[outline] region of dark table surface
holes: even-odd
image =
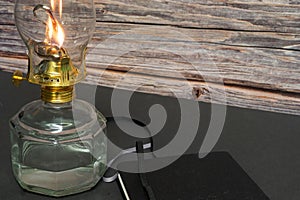
[[[225,124],[220,138],[213,151],[225,151],[229,152],[248,174],[267,195],[271,200],[298,200],[300,197],[300,135],[299,131],[300,121],[300,117],[296,116],[238,108],[228,107]],[[11,170],[10,157],[10,146],[8,126],[9,119],[24,105],[35,99],[39,99],[40,91],[39,86],[33,85],[25,82],[17,88],[11,84],[11,74],[4,72],[0,72],[0,146],[0,156],[1,160],[0,175],[0,200],[20,200],[51,199],[53,198],[34,194],[24,191],[19,187],[14,178]],[[153,141],[158,147],[167,144],[171,137],[173,138],[177,123],[180,118],[180,113],[176,99],[154,95],[138,93],[134,93],[130,102],[130,113],[132,117],[148,124],[150,119],[148,114],[150,105],[161,104],[165,109],[168,115],[167,121],[163,129]],[[94,200],[92,199],[117,200],[122,199],[117,183],[106,183],[100,182],[93,190],[72,196],[61,198],[68,200]],[[80,84],[79,87],[84,90],[91,87],[95,88],[96,93],[95,98],[95,106],[106,116],[112,116],[111,105],[111,100],[112,89],[103,87],[96,87]],[[197,135],[193,143],[186,153],[197,153],[202,143],[204,135],[208,127],[210,115],[209,116],[211,105],[204,103],[199,103],[199,107],[201,111],[201,118]],[[127,140],[122,135],[118,136],[114,136],[117,143],[121,143]],[[82,93],[79,98],[85,98]],[[128,93],[125,90],[120,92]],[[120,104],[124,103],[120,100]]]

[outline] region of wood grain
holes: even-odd
[[[258,89],[250,89],[246,87],[232,86],[201,82],[197,81],[183,81],[179,79],[171,78],[166,79],[158,76],[142,75],[134,73],[130,73],[115,71],[89,68],[88,71],[88,75],[84,82],[88,84],[105,86],[106,87],[115,88],[152,94],[156,94],[205,102],[210,103],[224,104],[237,107],[245,108],[258,109],[268,111],[284,113],[289,114],[300,115],[300,95],[288,93],[266,91]],[[0,58],[0,63],[2,63],[2,70],[11,72],[18,69],[25,71],[21,66],[25,66],[27,62],[26,59],[14,58]]]
[[[147,24],[169,25],[183,27],[195,28],[235,30],[262,31],[292,33],[299,33],[300,27],[300,4],[298,0],[248,0],[250,1],[242,0],[150,0],[95,0],[97,15],[97,21],[116,22],[121,22]],[[0,14],[1,12],[0,24],[14,24],[13,19],[13,8],[14,0],[0,0]]]
[[[284,91],[285,92],[300,92],[300,70],[299,65],[300,61],[300,57],[298,49],[300,45],[300,39],[293,34],[286,34],[248,33],[232,31],[189,30],[171,27],[161,30],[161,26],[132,25],[130,24],[122,25],[110,23],[101,23],[95,33],[88,56],[88,67],[124,71],[134,70],[134,72],[147,75],[178,78],[178,74],[184,79],[199,81],[205,81],[215,82],[222,78],[225,84]],[[7,26],[6,29],[2,29],[2,36],[0,40],[0,55],[5,56],[19,55],[25,57],[25,49],[24,45],[20,39],[14,26]],[[259,43],[259,41],[265,41],[265,43]]]
[[[300,115],[300,54],[300,2],[296,0],[235,0],[154,0],[150,1],[140,0],[121,0],[117,1],[105,0],[96,0],[97,20],[97,27],[92,41],[87,59],[88,70],[90,74],[87,79],[87,83],[132,90],[138,86],[138,91],[169,96],[174,96],[170,89],[176,92],[180,97],[200,101],[208,102],[212,101],[223,104]],[[18,68],[27,69],[25,47],[18,34],[13,19],[13,0],[0,0],[0,69],[11,71]],[[227,102],[221,98],[221,90],[224,82]],[[217,99],[211,99],[210,95],[213,90],[219,95]],[[120,85],[116,85],[120,80],[124,80],[125,73],[130,78]],[[99,73],[103,75],[99,80]],[[185,83],[190,83],[188,88]]]
[[[98,17],[98,21],[134,22],[135,23],[162,24],[183,27],[222,29],[257,31],[267,31],[282,32],[299,33],[300,25],[299,1],[291,1],[287,0],[283,1],[265,1],[251,0],[247,1],[233,0],[210,0],[206,1],[192,0],[153,0],[150,2],[147,0],[135,0],[131,1],[125,0],[104,0],[100,1],[96,1]]]

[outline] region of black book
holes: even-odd
[[[120,172],[118,176],[119,185],[126,200],[211,200],[270,200],[264,193],[231,156],[226,152],[213,152],[206,156],[205,158],[199,159],[198,155],[185,155],[180,158],[169,166],[154,172],[140,174]],[[128,167],[136,168],[140,167],[140,163],[131,161],[132,162],[121,163],[121,165]],[[148,160],[143,160],[143,166],[151,165],[152,159]],[[164,158],[154,158],[163,161],[164,163]]]

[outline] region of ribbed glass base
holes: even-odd
[[[20,174],[18,178],[17,176],[17,180],[21,186],[23,188],[29,191],[46,195],[58,197],[73,194],[82,192],[90,189],[95,186],[101,177],[96,175],[95,175],[94,170],[98,171],[102,169],[105,169],[100,162],[100,166],[96,164],[91,166],[81,167],[73,169],[60,172],[54,172],[32,168],[27,166],[23,166],[13,162],[14,170],[17,170],[16,174]]]

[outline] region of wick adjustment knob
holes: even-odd
[[[20,70],[16,70],[13,74],[12,79],[14,85],[18,87],[24,79],[25,81],[26,79],[27,78],[23,77],[23,74]]]

